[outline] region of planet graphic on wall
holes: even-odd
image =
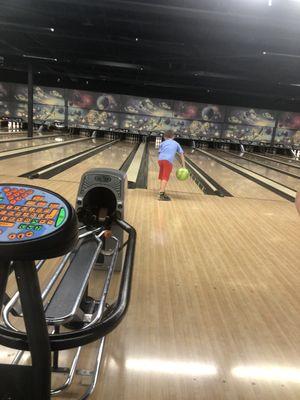
[[[102,110],[107,109],[109,108],[110,102],[108,97],[106,96],[100,96],[97,100],[97,105],[98,109]]]
[[[216,107],[208,106],[207,107],[203,108],[202,112],[202,116],[203,120],[208,121],[213,120],[217,111]]]
[[[285,127],[291,129],[300,129],[300,115],[298,114],[289,113],[285,113],[281,118],[279,122],[279,127]]]
[[[92,108],[92,104],[94,103],[94,99],[92,95],[82,92],[78,91],[74,91],[73,94],[72,99],[70,103],[71,106],[73,106],[81,108]]]
[[[111,95],[107,94],[101,94],[97,99],[97,108],[100,110],[109,110],[116,109],[117,107],[117,103],[115,97]]]
[[[180,117],[188,119],[192,119],[197,117],[198,112],[198,108],[197,106],[193,104],[181,102],[179,108],[177,112],[175,112],[175,117]]]
[[[188,105],[185,110],[184,116],[187,118],[195,118],[197,116],[198,108],[194,105]]]

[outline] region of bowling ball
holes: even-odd
[[[178,170],[177,168],[176,175],[177,179],[183,181],[188,179],[189,177],[189,173],[188,169],[184,168],[179,168]]]

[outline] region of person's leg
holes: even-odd
[[[172,170],[172,164],[166,160],[161,160],[159,161],[160,169],[160,187],[159,200],[168,201],[172,200],[170,198],[170,197],[165,194],[166,187]]]
[[[164,193],[165,192],[168,181],[166,180],[161,180],[160,183],[160,193]]]

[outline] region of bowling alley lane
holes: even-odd
[[[261,199],[284,201],[282,198],[269,190],[248,179],[220,164],[208,156],[197,151],[192,153],[192,150],[185,149],[187,156],[195,163],[207,174],[231,194],[235,197]]]
[[[272,155],[274,154],[268,154],[264,155],[266,156],[273,159],[277,161],[281,161],[286,162],[292,165],[300,166],[300,160],[298,159],[292,158],[291,156],[287,156],[280,154]]]
[[[133,144],[128,143],[124,142],[118,142],[105,150],[83,161],[55,176],[50,179],[71,182],[79,182],[83,173],[90,169],[95,168],[110,168],[119,169],[123,163],[129,155],[133,148]]]
[[[14,141],[0,142],[0,152],[12,150],[37,146],[45,144],[58,142],[61,141],[61,142],[67,140],[78,139],[78,137],[62,134],[64,135],[50,135],[52,136],[46,135],[44,138],[43,136],[35,137],[34,139],[30,139],[18,141]]]
[[[175,170],[180,167],[180,163],[176,160],[174,163],[174,168],[169,181],[167,188],[167,193],[176,193],[176,196],[183,197],[185,193],[204,194],[201,190],[192,179],[185,181],[177,181],[175,174]],[[158,150],[153,147],[155,146],[149,146],[149,160],[148,183],[148,189],[152,190],[159,191],[159,186],[158,175],[159,171],[158,164]]]
[[[279,169],[285,172],[289,173],[300,176],[300,164],[295,166],[294,164],[290,166],[282,163],[275,159],[264,158],[259,155],[252,153],[230,152],[221,152],[222,154],[226,154],[226,153],[233,156],[236,156],[237,160],[242,158],[238,156],[243,154],[243,159],[248,160],[252,160],[259,163],[263,164],[267,167],[271,167]]]
[[[227,160],[235,163],[254,172],[259,174],[272,180],[288,187],[296,191],[300,191],[300,179],[291,177],[284,174],[270,169],[266,165],[265,167],[260,165],[255,164],[248,160],[235,157],[234,155],[226,154],[223,152],[217,150],[213,151],[208,151],[217,156],[222,157]]]
[[[93,139],[81,142],[71,143],[67,145],[46,150],[42,150],[31,154],[27,154],[22,156],[11,158],[4,160],[0,160],[0,170],[7,175],[13,176],[17,176],[46,165],[57,161],[62,160],[67,157],[74,155],[79,152],[92,148],[97,145],[104,143],[104,139]]]

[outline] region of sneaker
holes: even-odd
[[[163,193],[162,192],[159,196],[158,200],[163,201],[171,201],[171,198],[170,197]]]

